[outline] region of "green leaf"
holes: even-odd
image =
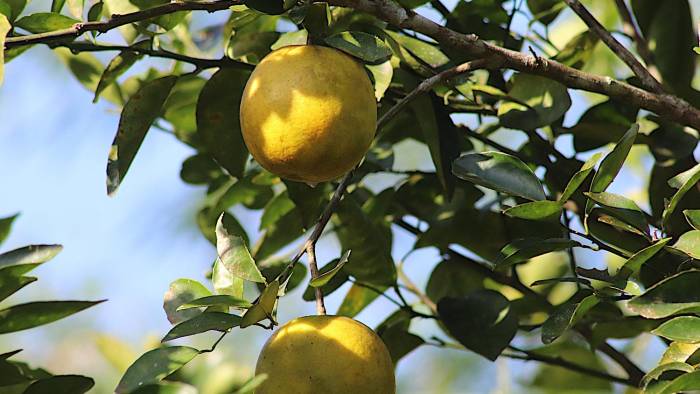
[[[14,26],[18,27],[33,33],[42,33],[70,28],[81,21],[64,15],[52,12],[45,13],[36,13],[24,17],[15,22]]]
[[[240,178],[243,174],[248,156],[248,152],[241,133],[239,118],[239,109],[242,94],[245,84],[249,76],[249,72],[228,68],[222,68],[214,74],[204,86],[199,96],[196,113],[197,125],[198,132],[207,149],[218,163],[231,175]]]
[[[590,193],[583,193],[589,198],[600,205],[604,211],[639,230],[645,234],[650,230],[644,214],[634,201],[623,196],[611,193],[604,192],[598,193]]]
[[[675,244],[672,247],[682,252],[695,259],[700,259],[700,230],[693,230],[682,234]]]
[[[4,48],[5,44],[6,37],[11,28],[10,23],[8,19],[4,14],[0,14],[0,46]],[[4,54],[4,50],[0,52],[0,87],[4,79],[4,65],[5,61]]]
[[[188,157],[182,164],[180,175],[181,179],[186,182],[192,184],[208,184],[212,183],[223,174],[218,165],[210,156],[201,154]]]
[[[343,267],[348,261],[351,251],[347,250],[341,257],[335,266],[331,269],[315,278],[310,281],[309,286],[316,288],[322,287],[326,285]]]
[[[539,180],[528,166],[516,157],[495,151],[491,152],[474,153],[463,155],[454,161],[451,171],[458,177],[484,187],[508,194],[525,198],[531,200],[544,200],[545,196],[543,188]]]
[[[694,209],[692,210],[684,210],[683,213],[686,218],[688,222],[694,229],[699,230],[700,230],[700,209]],[[0,236],[0,243],[2,238]]]
[[[676,378],[669,384],[665,386],[660,390],[654,394],[673,394],[683,392],[689,392],[700,389],[700,371],[694,371],[680,376]]]
[[[572,133],[574,140],[574,149],[578,152],[582,152],[591,150],[619,140],[636,120],[639,109],[625,101],[618,101],[608,100],[590,107],[567,132]]]
[[[291,262],[289,256],[271,256],[258,263],[261,272],[268,282],[275,280]],[[283,284],[281,282],[279,296],[283,296],[287,292],[291,291],[301,284],[305,280],[307,272],[306,266],[297,262],[293,267],[290,276]],[[256,285],[260,291],[264,290],[265,285],[260,283]]]
[[[194,387],[188,384],[177,382],[163,381],[158,384],[152,384],[144,386],[131,393],[135,394],[198,394],[198,390]]]
[[[377,65],[385,62],[391,58],[392,54],[391,50],[383,40],[373,35],[358,31],[345,31],[325,38],[325,43],[350,55],[359,59],[368,64]]]
[[[354,317],[377,298],[378,298],[381,293],[355,283],[354,283],[349,290],[342,302],[337,312],[337,315],[350,317]],[[383,292],[389,287],[385,286],[375,287],[379,292]]]
[[[575,193],[591,172],[598,161],[600,159],[601,153],[596,153],[588,159],[576,173],[572,177],[569,181],[564,191],[560,197],[558,201],[562,204],[569,200],[574,193]]]
[[[509,96],[513,101],[501,103],[498,109],[498,116],[503,126],[515,129],[532,130],[553,124],[564,115],[571,105],[571,101],[566,86],[547,78],[528,74],[518,73],[512,79],[512,86],[509,92]]]
[[[305,8],[303,20],[301,23],[308,33],[311,42],[316,43],[321,43],[329,33],[332,20],[332,15],[328,3],[324,2],[320,2],[316,3],[309,3]]]
[[[446,55],[433,45],[424,41],[410,37],[406,35],[391,31],[386,31],[386,33],[412,54],[419,59],[433,68],[438,68],[447,64],[450,60]]]
[[[50,377],[38,380],[29,385],[23,393],[26,394],[80,394],[88,392],[94,385],[94,380],[88,377],[77,375],[56,375]]]
[[[577,241],[564,238],[552,238],[548,239],[536,238],[521,238],[513,241],[505,246],[501,250],[501,254],[495,262],[497,267],[506,267],[523,262],[540,255],[556,251],[568,249],[580,245]]]
[[[326,201],[330,192],[327,183],[320,184],[313,188],[304,183],[287,180],[283,180],[286,187],[288,196],[297,208],[302,218],[303,226],[307,228],[311,227],[320,216],[324,202]]]
[[[349,277],[347,273],[343,270],[341,270],[333,276],[325,285],[321,286],[322,293],[327,296],[334,292],[348,281]],[[302,296],[303,300],[308,301],[313,301],[315,298],[315,288],[308,285]],[[340,259],[335,259],[330,262],[319,269],[319,273],[322,275],[330,271],[336,267]]]
[[[0,310],[0,334],[2,334],[19,331],[47,324],[64,318],[105,301],[103,299],[99,301],[55,301],[33,302],[16,305]]]
[[[226,294],[222,294],[218,295],[215,295],[198,298],[181,305],[176,309],[179,311],[194,308],[214,306],[221,306],[239,308],[248,308],[253,305],[249,301]]]
[[[641,390],[646,390],[649,384],[654,380],[656,380],[663,374],[670,371],[679,371],[687,373],[693,372],[695,369],[690,365],[683,362],[672,362],[659,365],[650,371],[646,374],[644,376],[640,383]]]
[[[629,258],[617,272],[616,276],[626,279],[638,273],[644,263],[654,256],[672,239],[670,238],[664,238],[645,248],[639,251]]]
[[[161,347],[147,352],[137,359],[126,371],[115,390],[116,393],[125,394],[133,392],[143,386],[159,382],[166,377],[179,369],[190,361],[200,353],[197,349],[183,346],[177,346],[175,347]]]
[[[5,218],[0,218],[0,246],[9,235],[12,225],[14,221],[19,215],[19,213]],[[2,59],[0,59],[0,64],[2,64]]]
[[[273,51],[286,46],[305,45],[307,42],[308,36],[308,32],[305,30],[299,30],[297,31],[282,33],[277,40],[269,47]]]
[[[50,260],[62,251],[63,247],[60,245],[29,245],[0,254],[0,267],[15,265],[23,265],[27,264],[38,265]]]
[[[396,270],[391,253],[391,234],[388,229],[381,224],[374,222],[358,205],[352,198],[346,197],[343,203],[339,205],[336,211],[337,224],[336,233],[343,250],[353,250],[353,263],[345,266],[344,271],[359,281],[379,285],[392,285],[396,280]]]
[[[541,340],[545,345],[551,343],[559,337],[568,329],[576,325],[589,310],[599,303],[599,299],[594,295],[589,295],[578,303],[568,302],[561,305],[556,308],[542,326]]]
[[[246,382],[235,392],[232,394],[250,394],[254,393],[255,389],[263,383],[268,377],[268,375],[263,373],[255,376]]]
[[[107,191],[109,195],[114,194],[123,180],[145,137],[152,124],[162,111],[164,103],[177,80],[178,76],[166,76],[145,83],[136,94],[129,98],[122,111],[117,132],[111,147],[107,167]]]
[[[436,265],[431,274],[426,287],[426,294],[431,300],[438,301],[444,297],[451,297],[456,298],[468,295],[470,293],[484,288],[484,274],[471,265],[464,262],[450,259],[451,260],[445,260]]]
[[[142,57],[142,55],[133,51],[123,51],[110,61],[102,74],[96,87],[93,102],[94,103],[98,102],[100,94],[109,86],[112,84],[138,60]],[[150,41],[146,41],[144,45],[150,43]],[[137,46],[141,46],[143,45],[135,44]]]
[[[244,3],[249,8],[262,12],[266,14],[274,15],[278,15],[283,13],[293,6],[296,2],[296,0],[245,0]]]
[[[568,66],[579,69],[583,68],[590,60],[599,41],[599,36],[589,30],[585,30],[568,41],[562,50],[558,52],[553,59]]]
[[[103,65],[93,54],[86,52],[82,52],[74,55],[69,49],[60,47],[53,50],[65,64],[82,85],[91,92],[94,92],[98,84],[104,69]],[[121,106],[123,102],[119,86],[113,84],[103,92],[102,97],[109,102]]]
[[[178,324],[171,329],[161,341],[164,342],[213,330],[223,332],[237,326],[241,323],[241,317],[236,315],[219,312],[206,312]]]
[[[378,326],[375,330],[387,347],[395,366],[398,361],[409,353],[425,343],[422,338],[408,331],[411,317],[409,313],[402,309],[399,309]]]
[[[101,19],[104,3],[102,2],[98,2],[94,4],[93,4],[88,11],[88,21],[98,21]]]
[[[659,363],[660,366],[667,363],[676,362],[685,362],[700,348],[700,344],[692,344],[677,342],[672,342],[665,351]]]
[[[512,217],[529,220],[546,220],[556,221],[561,215],[562,207],[560,202],[554,201],[543,200],[541,201],[534,201],[514,206],[503,211],[505,215]]]
[[[203,285],[197,281],[190,279],[181,278],[176,280],[171,283],[168,290],[164,295],[163,308],[169,321],[173,324],[189,319],[201,313],[199,310],[192,310],[178,311],[179,307],[194,300],[211,295],[211,292]]]
[[[672,187],[678,189],[678,190],[672,197],[670,201],[664,210],[662,216],[662,221],[664,225],[667,223],[670,217],[675,210],[678,204],[683,197],[691,188],[695,187],[700,180],[700,163],[685,172],[683,172],[668,180],[668,184]]]
[[[27,265],[12,266],[0,268],[0,302],[19,290],[31,283],[35,282],[38,278],[21,276],[38,265]]]
[[[651,331],[652,334],[666,338],[673,341],[688,343],[696,343],[700,342],[700,317],[688,316],[679,316],[665,322],[655,329]]]
[[[3,0],[10,6],[11,10],[11,16],[7,16],[10,21],[14,21],[22,12],[25,8],[27,4],[27,0]]]
[[[249,308],[243,316],[240,325],[241,328],[246,328],[265,319],[269,319],[273,322],[275,322],[273,314],[280,285],[278,280],[274,280],[268,284],[252,307]]]
[[[52,0],[51,8],[51,12],[54,13],[60,13],[65,3],[65,0]]]
[[[696,284],[700,283],[700,270],[693,269],[679,273],[663,280],[656,284],[640,295],[633,298],[628,302],[628,306],[632,311],[637,313],[646,318],[659,319],[683,313],[691,313],[700,312],[700,287]]]
[[[295,209],[295,204],[289,197],[287,192],[282,192],[269,201],[265,208],[260,221],[259,229],[263,230],[272,226],[283,217],[291,212]]]
[[[217,223],[216,232],[218,257],[228,272],[235,276],[251,282],[265,283],[265,279],[260,272],[243,239],[235,234],[231,233],[230,228],[225,220],[225,216],[222,214]]]
[[[510,307],[509,300],[499,293],[491,290],[479,290],[464,297],[458,298],[445,297],[438,302],[437,308],[442,321],[451,335],[468,349],[493,361],[497,358],[515,336],[518,328],[518,321],[517,317]]]
[[[604,158],[598,170],[593,177],[589,191],[595,193],[604,192],[613,181],[619,172],[623,165],[635,140],[639,129],[639,125],[635,123],[628,130],[622,138],[618,142],[611,152]],[[589,213],[593,207],[593,203],[588,201],[586,207],[586,212]]]
[[[76,18],[82,20],[84,8],[84,4],[85,0],[67,0],[69,10],[71,14],[72,15]]]
[[[239,299],[243,299],[244,293],[244,285],[245,281],[241,278],[232,275],[225,267],[221,261],[217,257],[212,270],[212,280],[213,286],[217,294],[230,296]]]

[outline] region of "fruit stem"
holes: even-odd
[[[313,242],[307,242],[306,251],[308,258],[309,265],[311,273],[312,279],[316,279],[319,275],[315,252],[315,246]],[[316,307],[318,315],[326,315],[326,310],[322,291],[320,287],[316,287],[315,289]]]

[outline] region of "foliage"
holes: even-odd
[[[277,300],[302,283],[305,269],[286,253],[311,227],[328,221],[342,248],[309,284],[302,298],[311,301],[316,288],[328,295],[352,281],[337,314],[355,316],[382,294],[400,307],[377,328],[395,362],[424,344],[468,350],[491,360],[510,356],[544,363],[530,384],[541,389],[610,389],[609,381],[666,393],[698,388],[699,376],[690,359],[694,351],[678,350],[700,340],[700,295],[697,266],[700,255],[700,165],[693,156],[699,134],[666,113],[641,111],[638,105],[610,97],[597,97],[577,120],[570,115],[575,92],[551,71],[528,72],[506,64],[440,77],[477,55],[409,31],[416,25],[394,26],[390,17],[320,2],[219,0],[210,2],[125,1],[75,2],[54,1],[49,11],[25,15],[25,0],[0,0],[0,42],[5,41],[4,62],[9,62],[34,43],[44,42],[57,52],[79,82],[122,112],[107,162],[107,193],[129,186],[126,173],[140,170],[133,160],[150,128],[163,128],[193,151],[182,164],[181,179],[207,190],[196,223],[217,252],[209,286],[192,279],[177,279],[166,293],[163,306],[172,325],[161,346],[146,353],[129,367],[116,390],[120,393],[158,392],[179,384],[167,378],[208,349],[165,345],[171,340],[210,331],[225,335],[253,325],[269,328],[276,326]],[[312,187],[278,178],[251,160],[240,134],[238,111],[242,89],[253,67],[272,49],[309,42],[336,48],[364,63],[375,86],[379,115],[387,115],[364,162],[352,174],[343,200],[332,199],[332,183]],[[604,44],[591,32],[580,33],[563,45],[553,44],[547,28],[562,15],[563,1],[459,1],[452,11],[437,1],[398,0],[402,7],[437,10],[450,30],[476,35],[499,47],[536,53],[533,62],[554,58],[574,71],[592,69]],[[694,75],[693,28],[687,0],[632,1],[631,14],[650,43],[656,71],[670,94],[669,104],[681,98],[696,106],[700,97],[690,84]],[[95,304],[66,301],[22,304],[0,310],[0,334],[47,323]],[[0,298],[4,298],[37,279],[23,275],[56,254],[55,246],[33,246],[0,255]],[[412,249],[436,248],[442,257],[422,290],[412,284],[390,252],[396,231],[406,231],[416,239]],[[638,338],[644,332],[664,338],[669,348],[657,367],[646,374],[606,341]],[[31,385],[27,392],[41,392],[42,383],[90,388],[83,377],[55,376],[9,360],[5,352],[1,384]],[[634,149],[644,150],[651,173],[643,194],[617,194]],[[409,140],[427,148],[432,171],[397,169],[394,160],[408,153],[400,147]],[[575,259],[582,248],[625,260],[619,268],[595,267]],[[261,212],[260,236],[253,240],[234,213],[237,206]],[[197,9],[222,12],[228,19],[195,32],[192,22]],[[410,331],[414,319],[433,319],[442,331],[439,338],[423,338]],[[119,27],[126,45],[102,42],[103,37],[81,34]],[[137,74],[130,67],[151,58],[168,58],[173,64]],[[639,83],[621,63],[611,63],[610,85],[623,86],[617,75]],[[395,182],[379,192],[371,187],[371,175],[393,174]],[[517,12],[528,16],[528,36],[516,33],[511,24]],[[104,66],[91,52],[118,51],[113,60]],[[70,32],[45,41],[30,34],[62,30]],[[250,393],[264,376],[231,389]],[[14,217],[0,219],[0,241],[5,237]],[[528,276],[539,259],[550,259],[551,265]],[[601,361],[601,353],[616,361],[625,375]],[[318,220],[330,200],[333,214],[324,222]],[[569,369],[561,378],[551,378],[553,367]],[[141,15],[141,10],[160,11],[131,20],[120,14]],[[596,9],[615,14],[613,1]],[[431,77],[437,81],[422,92],[423,81]],[[572,284],[570,293],[561,296],[564,283]],[[89,20],[98,24],[74,25],[76,20]]]

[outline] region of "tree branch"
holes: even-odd
[[[567,4],[602,41],[637,75],[644,86],[654,92],[659,93],[663,93],[663,87],[654,77],[635,57],[631,52],[618,41],[611,34],[588,10],[588,9],[577,0],[565,0]]]
[[[656,66],[652,52],[650,51],[648,43],[635,23],[631,12],[624,0],[615,0],[615,2],[622,20],[623,30],[627,35],[633,38],[638,53],[645,63],[652,76],[658,81],[662,81],[662,78],[658,69]]]
[[[235,5],[243,4],[243,0],[215,0],[217,1],[197,2],[188,2],[178,1],[126,14],[115,14],[105,21],[84,22],[78,23],[69,28],[44,33],[12,37],[8,37],[5,42],[5,49],[21,46],[33,44],[54,42],[61,39],[78,37],[86,32],[93,31],[104,33],[117,27],[181,11],[190,11],[199,10],[213,12],[223,10]]]
[[[417,14],[413,11],[402,8],[391,0],[328,0],[333,5],[349,7],[372,14],[398,28],[409,29],[433,38],[446,48],[457,50],[473,58],[491,58],[490,68],[508,68],[525,73],[542,76],[559,82],[570,88],[599,93],[614,99],[621,100],[653,112],[665,118],[700,130],[700,111],[682,99],[669,94],[658,94],[647,91],[609,77],[590,74],[564,65],[555,61],[503,48],[481,40],[476,35],[458,33]]]
[[[315,248],[315,244],[311,243],[307,243],[306,252],[311,273],[312,280],[319,277],[319,273],[317,264],[316,259]],[[316,287],[315,290],[316,306],[318,315],[325,315],[326,313],[322,289],[320,287]]]
[[[234,68],[247,70],[251,70],[255,67],[250,64],[234,60],[224,56],[218,59],[208,59],[192,57],[160,49],[160,50],[131,46],[109,45],[101,45],[95,44],[85,41],[69,42],[48,44],[51,48],[58,47],[64,47],[76,52],[87,52],[116,51],[131,52],[139,54],[147,55],[152,57],[170,59],[180,61],[194,65],[197,69],[222,68]]]

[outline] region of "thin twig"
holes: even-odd
[[[255,67],[250,64],[234,60],[224,56],[218,59],[208,59],[192,57],[160,49],[158,50],[133,46],[109,45],[103,45],[95,44],[85,41],[67,42],[48,44],[51,48],[58,47],[64,47],[69,49],[74,52],[89,52],[112,51],[132,52],[153,57],[170,59],[180,61],[194,65],[198,69],[202,70],[212,68],[234,68],[247,70],[251,70]]]
[[[513,346],[509,346],[509,349],[523,354],[522,355],[503,353],[505,357],[527,361],[536,361],[551,365],[560,367],[577,372],[630,386],[637,387],[637,382],[633,381],[632,379],[615,376],[602,371],[586,367],[566,360],[559,357],[550,357],[537,354],[537,353],[517,348]]]
[[[612,35],[588,10],[588,9],[577,0],[565,0],[567,4],[600,39],[626,64],[640,79],[643,85],[648,89],[656,93],[663,93],[663,87],[647,69],[636,58],[629,50],[618,41]]]
[[[308,259],[309,266],[311,273],[312,280],[319,277],[319,272],[316,260],[315,245],[314,243],[308,243],[307,245],[306,252]],[[315,287],[315,292],[317,315],[325,315],[326,313],[322,289],[319,287]]]
[[[196,2],[186,2],[182,1],[172,2],[162,5],[126,14],[115,14],[105,21],[98,21],[77,23],[69,28],[44,33],[12,37],[8,37],[5,42],[5,49],[21,46],[40,43],[48,43],[67,38],[73,38],[78,37],[86,32],[93,31],[104,33],[117,27],[181,11],[190,11],[199,10],[213,12],[227,9],[232,6],[243,4],[243,0],[216,0],[218,1]]]
[[[397,272],[399,277],[404,284],[404,287],[418,297],[424,305],[425,305],[431,310],[433,314],[438,315],[437,306],[427,295],[417,287],[403,271],[401,268]]]
[[[653,53],[651,52],[647,41],[636,24],[628,6],[626,5],[625,0],[615,0],[618,11],[621,17],[625,34],[633,38],[638,53],[645,63],[649,72],[653,75],[655,79],[661,82],[663,81],[659,71],[655,63]]]

